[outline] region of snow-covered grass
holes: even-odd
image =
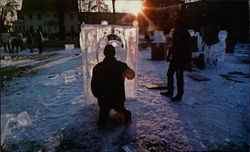
[[[210,151],[214,150],[239,151],[244,151],[248,150],[249,144],[249,133],[250,129],[249,122],[249,78],[242,78],[243,83],[240,83],[228,80],[220,76],[229,72],[236,71],[249,74],[249,65],[242,62],[230,54],[227,55],[225,64],[214,68],[207,68],[204,70],[197,70],[191,73],[199,74],[207,77],[211,80],[201,82],[195,81],[187,76],[191,72],[185,72],[185,91],[184,96],[181,102],[172,102],[169,98],[160,95],[160,90],[149,90],[143,85],[150,82],[166,82],[166,74],[168,63],[164,61],[151,61],[150,51],[146,50],[140,50],[138,55],[137,92],[137,100],[127,100],[126,105],[131,111],[133,122],[130,126],[126,127],[111,126],[105,129],[99,129],[95,126],[98,114],[98,107],[96,102],[85,101],[83,93],[82,62],[81,54],[79,49],[56,52],[57,54],[41,62],[34,67],[35,74],[26,73],[23,77],[18,77],[8,82],[6,87],[1,91],[1,114],[13,114],[12,120],[9,124],[10,131],[7,135],[4,142],[4,150],[9,151],[42,151],[42,149],[49,151],[82,152],[94,152],[98,151],[109,152],[115,152],[120,150],[122,146],[139,151]],[[25,126],[17,122],[17,115],[26,110],[30,118],[30,123]]]

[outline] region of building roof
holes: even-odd
[[[76,0],[23,0],[22,7],[22,11],[55,11],[72,12],[78,12],[78,1]]]

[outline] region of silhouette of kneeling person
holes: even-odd
[[[93,74],[91,82],[91,89],[94,96],[98,99],[98,103],[100,110],[97,125],[102,127],[105,126],[107,118],[108,118],[110,110],[113,109],[117,112],[122,112],[125,116],[125,118],[124,125],[128,125],[132,123],[131,116],[131,112],[124,107],[125,99],[126,101],[124,84],[125,78],[126,78],[130,80],[134,78],[135,77],[135,73],[134,72],[127,64],[120,61],[116,60],[115,55],[115,48],[111,45],[107,45],[104,50],[104,54],[105,56],[104,60],[96,65],[93,69]]]

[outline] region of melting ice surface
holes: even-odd
[[[71,124],[75,119],[76,115],[80,116],[79,114],[83,110],[84,104],[82,83],[83,85],[82,76],[81,56],[76,56],[75,53],[79,54],[79,50],[70,50],[70,52],[62,53],[58,56],[53,58],[50,62],[45,62],[38,66],[41,69],[35,73],[25,75],[24,77],[14,78],[11,82],[7,83],[5,89],[1,90],[1,114],[13,114],[13,119],[8,122],[8,127],[7,131],[9,131],[5,138],[3,146],[9,151],[38,151],[42,149],[49,150],[58,145],[61,130]]]

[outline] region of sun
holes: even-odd
[[[135,1],[131,1],[127,2],[128,3],[124,5],[127,7],[129,13],[131,13],[135,15],[137,15],[141,12],[143,4],[142,5],[142,1],[137,1],[139,0]]]

